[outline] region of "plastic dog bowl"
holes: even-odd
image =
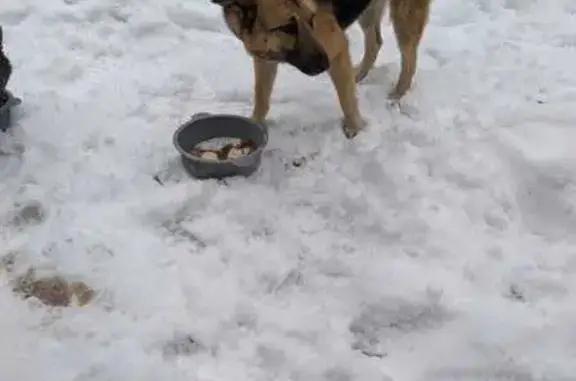
[[[266,145],[268,140],[268,135],[265,126],[252,122],[250,119],[235,115],[202,113],[194,115],[192,119],[178,128],[173,137],[173,142],[181,157],[184,168],[191,176],[200,179],[212,178],[217,179],[234,176],[250,176],[259,168],[263,149]],[[214,138],[236,138],[246,140],[251,139],[257,147],[247,155],[236,158],[224,160],[210,160],[199,157],[190,153],[198,144]]]
[[[0,131],[3,132],[7,131],[12,122],[11,113],[11,108],[21,103],[20,99],[13,96],[13,94],[6,90],[3,91],[0,91]]]

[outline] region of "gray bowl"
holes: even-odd
[[[13,95],[10,91],[5,90],[0,92],[0,131],[3,132],[7,131],[10,126],[12,122],[11,113],[11,109],[15,106],[21,103],[21,100]]]
[[[250,119],[234,115],[201,113],[193,116],[191,120],[179,127],[173,137],[173,143],[180,154],[184,168],[192,176],[199,179],[213,178],[218,179],[234,176],[250,176],[259,168],[263,150],[267,143],[268,137],[266,127],[251,121]],[[245,140],[251,139],[256,144],[256,149],[247,155],[233,159],[215,161],[204,159],[189,153],[200,143],[213,138],[237,138]]]

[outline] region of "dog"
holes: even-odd
[[[416,71],[419,45],[428,21],[431,0],[211,0],[222,7],[224,20],[233,34],[243,42],[248,53],[252,57],[254,70],[254,90],[252,120],[263,124],[270,109],[270,99],[277,73],[278,64],[285,63],[292,65],[306,75],[315,76],[327,70],[335,88],[343,115],[342,130],[347,139],[352,139],[361,131],[365,123],[359,112],[356,90],[356,84],[364,79],[373,67],[383,43],[381,25],[386,8],[390,6],[390,16],[401,55],[401,70],[397,83],[388,98],[397,100],[403,97],[409,89]],[[351,60],[348,42],[345,32],[356,21],[361,26],[364,40],[364,54],[361,63],[354,68]]]

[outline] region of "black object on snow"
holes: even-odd
[[[6,88],[8,82],[12,73],[12,66],[10,61],[6,55],[3,48],[3,33],[1,25],[0,27],[0,131],[5,132],[9,127],[11,123],[11,108],[21,103],[20,99],[13,96]]]
[[[11,125],[12,121],[11,109],[15,106],[21,103],[21,99],[14,97],[9,91],[5,90],[0,93],[0,132],[6,132]]]
[[[5,90],[9,79],[12,73],[12,66],[10,61],[5,54],[3,47],[3,31],[0,25],[0,91]]]

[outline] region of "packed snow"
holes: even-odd
[[[359,87],[360,107],[369,127],[351,142],[340,133],[340,111],[328,76],[309,78],[288,67],[282,67],[273,97],[269,140],[260,170],[250,178],[198,181],[184,175],[171,139],[175,129],[197,112],[250,113],[252,93],[251,61],[222,22],[219,8],[206,0],[2,0],[0,15],[7,53],[15,66],[9,89],[23,99],[10,134],[0,137],[0,256],[14,258],[13,269],[0,277],[0,380],[5,381],[314,381],[576,381],[576,2],[572,0],[435,0],[420,51],[419,70],[412,89],[398,105],[385,100],[399,73],[399,56],[390,23],[385,21],[384,47],[373,71]],[[96,291],[95,299],[84,307],[48,308],[33,298],[24,300],[13,292],[13,277],[29,268],[88,284]],[[362,56],[362,35],[356,25],[349,32],[355,62]]]

